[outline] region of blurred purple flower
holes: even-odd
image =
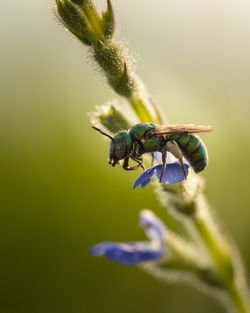
[[[104,255],[109,259],[116,262],[129,266],[135,265],[142,262],[153,261],[161,257],[165,254],[165,239],[167,232],[165,225],[149,210],[145,210],[141,212],[140,223],[141,227],[145,228],[146,233],[150,240],[151,241],[145,242],[131,242],[123,243],[109,242],[105,242],[95,245],[90,249],[90,253],[94,256],[100,256]]]

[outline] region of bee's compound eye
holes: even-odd
[[[127,151],[127,145],[126,140],[125,138],[121,138],[116,144],[115,149],[115,156],[116,156],[118,160],[125,158]]]

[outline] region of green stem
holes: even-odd
[[[147,108],[145,103],[142,99],[138,98],[130,98],[128,99],[131,105],[138,117],[139,117],[141,122],[153,122],[154,120],[153,116],[150,113]]]
[[[197,230],[205,243],[212,257],[214,262],[216,265],[219,273],[223,280],[227,280],[228,278],[233,276],[233,266],[231,260],[231,252],[229,247],[224,241],[221,237],[214,225],[211,224],[211,220],[205,219],[199,216],[194,218],[194,222]]]
[[[168,233],[166,240],[169,248],[171,252],[171,257],[167,256],[167,259],[162,262],[161,266],[169,270],[173,269],[177,271],[189,273],[193,273],[194,277],[207,284],[211,287],[216,287],[220,288],[223,287],[222,282],[218,276],[208,262],[204,262],[203,258],[200,258],[199,251],[196,246],[194,246],[189,242],[182,239],[181,237],[170,231]]]
[[[135,112],[140,119],[141,122],[154,122],[158,124],[162,124],[163,123],[163,119],[161,116],[156,104],[155,103],[153,107],[151,103],[150,104],[154,113],[154,117],[149,111],[147,105],[144,100],[145,99],[138,97],[134,98],[130,97],[132,98],[128,98],[128,100],[130,103]]]
[[[244,282],[241,281],[243,277],[239,277],[239,280],[237,277],[238,272],[236,267],[233,263],[233,258],[231,249],[229,245],[220,234],[213,223],[212,219],[207,219],[208,216],[205,217],[201,216],[196,216],[194,219],[194,223],[195,227],[203,240],[205,244],[208,249],[216,267],[219,275],[224,284],[225,288],[238,311],[242,313],[250,313],[250,306]]]
[[[250,307],[248,299],[246,296],[237,285],[235,281],[232,281],[231,284],[228,284],[227,287],[228,292],[231,298],[239,312],[244,313],[249,313],[250,311]]]

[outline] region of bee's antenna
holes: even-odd
[[[94,126],[91,127],[96,130],[103,135],[108,137],[109,138],[114,142],[114,141],[113,137],[106,133],[100,129]]]

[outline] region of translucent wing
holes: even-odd
[[[158,127],[147,132],[147,136],[151,137],[156,136],[170,135],[175,134],[194,133],[201,133],[213,131],[211,126],[204,126],[189,124],[180,124],[178,125],[161,125]]]

